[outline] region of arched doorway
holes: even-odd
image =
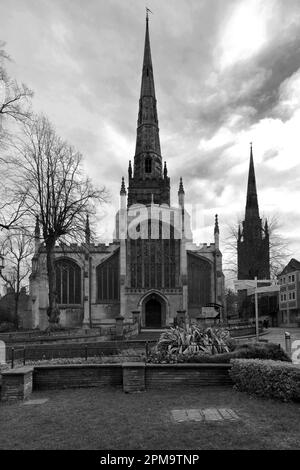
[[[162,307],[160,302],[155,298],[150,298],[145,304],[145,326],[148,328],[160,328],[162,325]]]

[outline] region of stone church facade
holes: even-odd
[[[120,208],[116,216],[116,227],[113,242],[108,245],[91,243],[89,227],[87,219],[85,244],[61,246],[55,250],[57,298],[61,314],[60,319],[62,325],[75,327],[97,325],[109,323],[114,324],[119,315],[129,322],[138,311],[142,327],[161,328],[174,324],[174,320],[185,314],[192,318],[201,317],[202,307],[214,305],[222,312],[224,301],[224,278],[222,270],[222,255],[219,248],[219,233],[218,220],[216,215],[213,243],[197,245],[193,243],[189,215],[185,208],[185,191],[180,177],[177,206],[170,205],[170,182],[166,163],[162,160],[149,33],[149,26],[147,17],[141,88],[139,106],[135,155],[133,164],[129,161],[127,190],[123,177],[120,192]],[[32,261],[32,273],[30,279],[30,291],[32,303],[32,327],[46,328],[48,324],[46,313],[48,302],[48,288],[45,250],[39,239],[39,229],[37,225],[35,254]]]

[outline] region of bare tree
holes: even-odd
[[[9,118],[16,122],[23,122],[31,117],[31,111],[30,100],[34,93],[24,84],[20,84],[9,76],[5,67],[4,66],[5,61],[9,61],[10,59],[8,55],[3,48],[6,44],[0,41],[0,118]],[[4,125],[3,119],[1,119],[2,123],[0,137],[4,137]]]
[[[270,251],[270,270],[271,278],[276,279],[277,276],[282,270],[287,263],[291,255],[291,253],[288,240],[281,235],[280,231],[281,225],[279,217],[276,213],[267,218],[263,216],[263,221],[267,220],[268,224]],[[224,258],[224,271],[228,273],[227,276],[229,280],[233,279],[237,279],[237,251],[238,229],[242,222],[242,217],[237,217],[237,222],[232,224],[227,224],[227,235],[224,241],[225,248],[223,252]]]
[[[24,231],[12,230],[5,234],[1,241],[0,248],[6,259],[6,264],[5,269],[0,272],[1,277],[14,294],[14,322],[16,327],[18,327],[19,321],[18,322],[19,301],[21,290],[28,278],[31,268],[30,259],[33,253],[33,248],[32,237],[28,236]]]
[[[15,197],[11,190],[10,179],[10,169],[5,154],[17,130],[18,125],[22,124],[30,119],[31,115],[31,99],[34,93],[24,84],[19,85],[16,80],[10,78],[4,65],[10,58],[4,49],[5,43],[0,41],[0,168],[1,176],[0,199],[0,230],[5,229],[7,230],[13,227],[19,221],[23,214],[23,201]]]
[[[92,181],[83,174],[81,154],[59,137],[46,117],[39,116],[24,124],[24,138],[16,145],[17,153],[15,157],[15,168],[18,172],[15,179],[16,194],[23,200],[26,212],[35,220],[37,216],[40,224],[47,257],[47,268],[49,287],[49,300],[48,315],[50,326],[55,327],[59,322],[59,311],[56,300],[56,277],[54,261],[54,252],[56,243],[60,240],[75,239],[84,233],[87,213],[93,213],[95,209],[95,203],[105,201],[107,197],[106,188],[98,189],[94,188]]]

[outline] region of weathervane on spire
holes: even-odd
[[[146,8],[146,18],[148,22],[149,16],[149,11],[152,15],[153,13],[148,7],[144,7]]]

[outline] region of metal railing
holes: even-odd
[[[121,361],[130,361],[134,362],[139,361],[146,362],[150,352],[156,341],[132,341],[116,341],[93,344],[56,345],[56,347],[47,346],[43,347],[37,346],[7,347],[6,360],[13,369],[16,365],[25,365],[29,363],[40,361],[52,361],[56,359],[71,359],[69,360],[83,359],[87,361],[91,358],[95,358],[95,362],[103,363],[108,362],[106,358],[113,358]],[[77,363],[72,361],[69,363]],[[115,360],[111,362],[117,362]]]

